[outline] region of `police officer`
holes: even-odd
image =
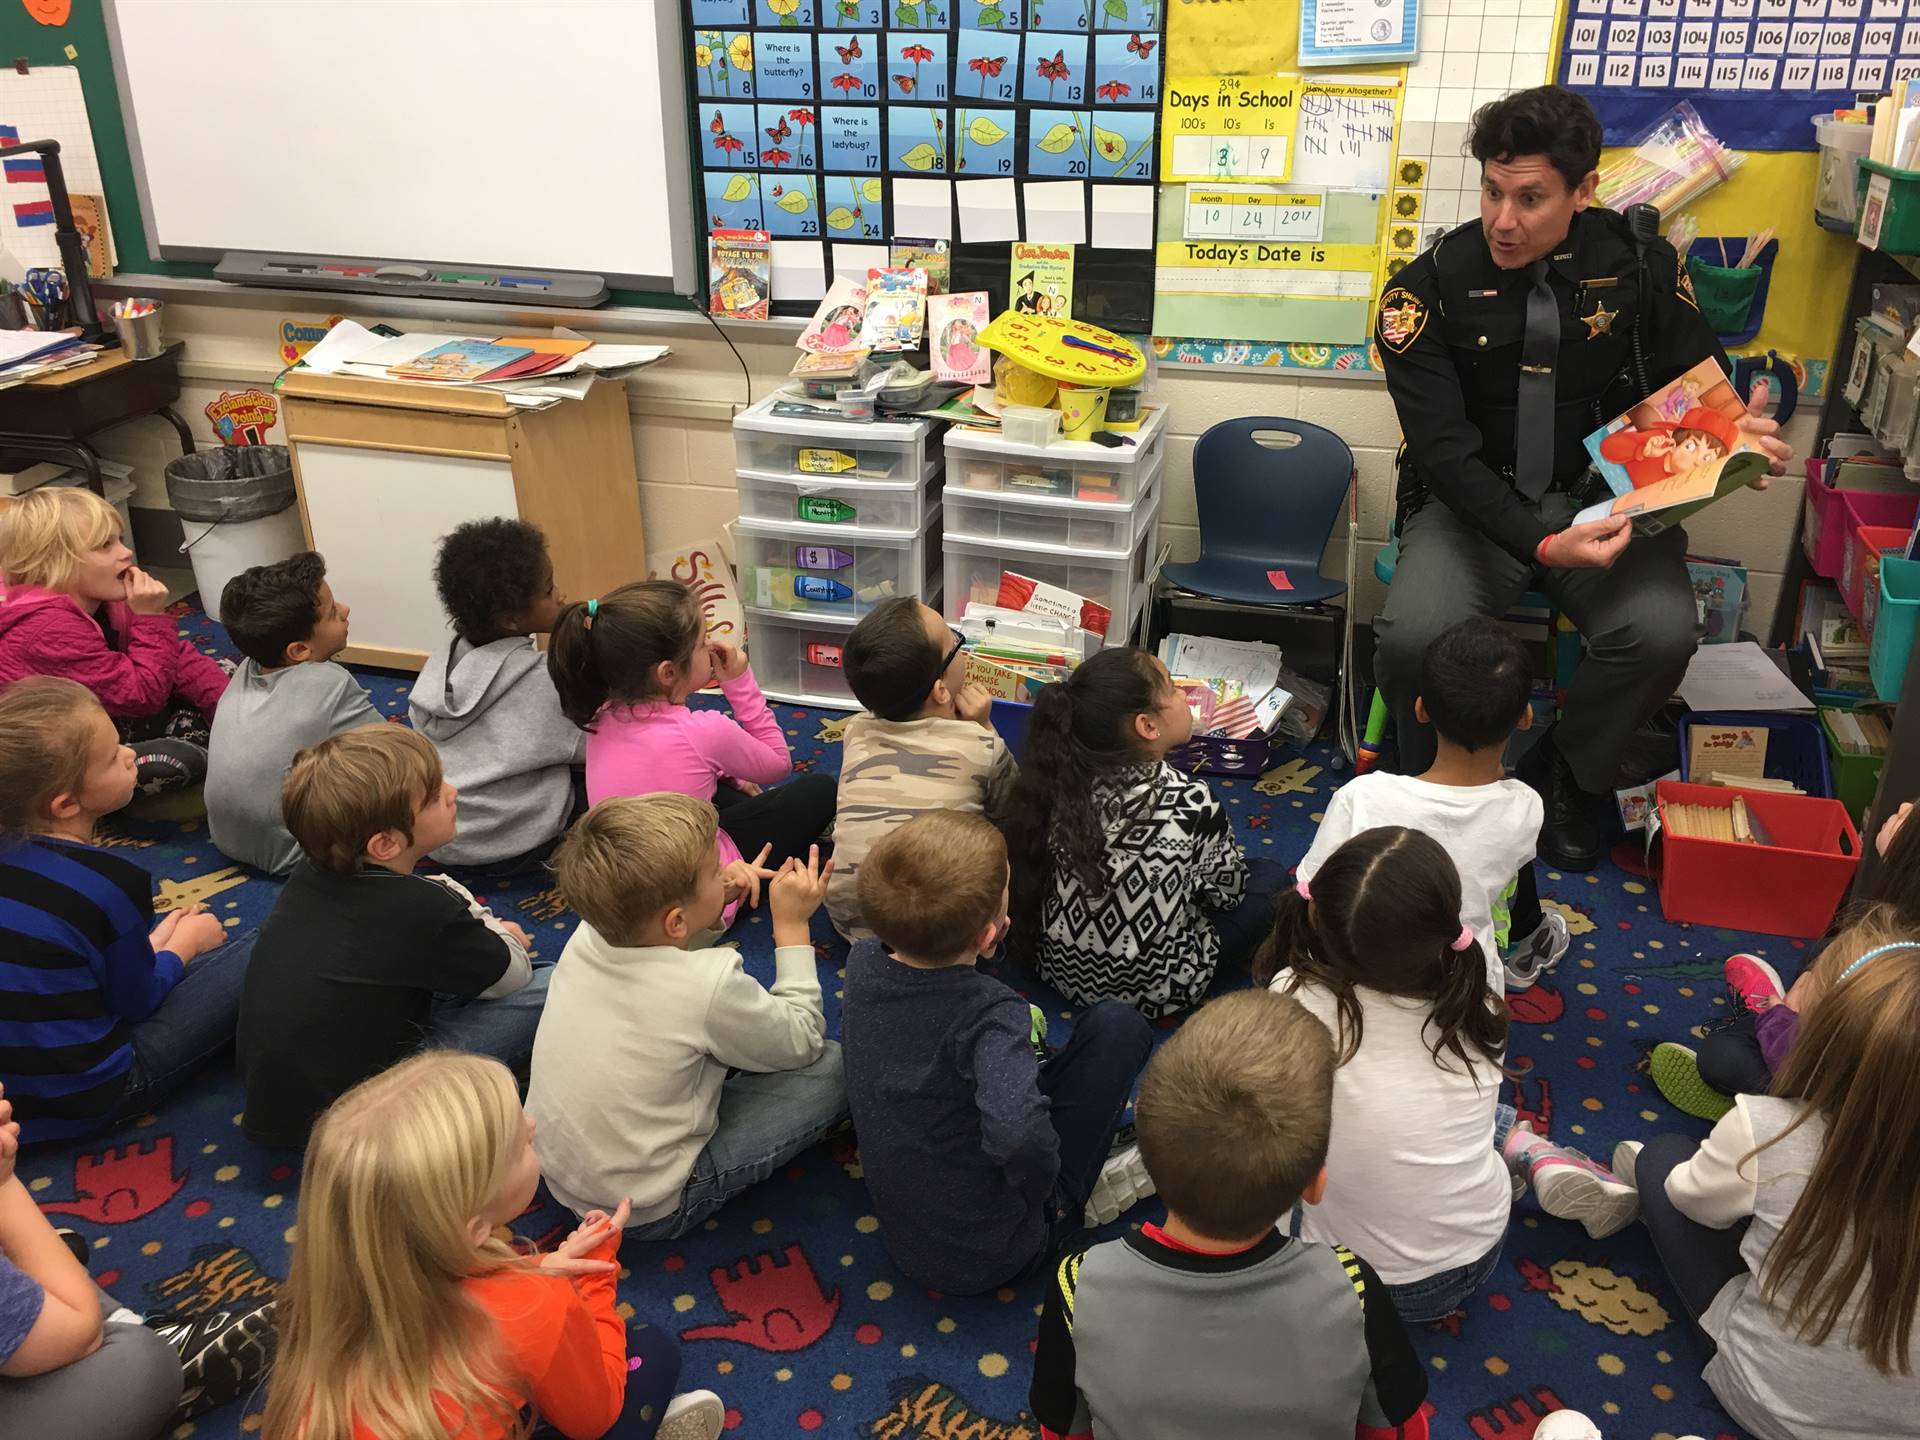
[[[1399,565],[1376,628],[1378,678],[1393,710],[1403,770],[1415,775],[1432,763],[1433,735],[1413,714],[1422,656],[1440,632],[1466,615],[1503,615],[1528,589],[1541,588],[1583,633],[1588,650],[1565,695],[1563,719],[1535,746],[1523,775],[1546,801],[1539,853],[1561,869],[1590,870],[1599,858],[1618,759],[1633,731],[1674,692],[1700,635],[1680,528],[1637,538],[1624,517],[1571,524],[1574,511],[1610,492],[1591,468],[1582,437],[1704,358],[1727,364],[1673,248],[1656,237],[1637,243],[1626,217],[1593,205],[1603,130],[1586,99],[1551,84],[1512,94],[1479,109],[1469,147],[1481,170],[1481,220],[1458,226],[1391,280],[1379,301],[1377,331],[1381,358],[1404,436],[1398,492]],[[1777,474],[1790,453],[1754,399],[1738,425],[1769,454]]]

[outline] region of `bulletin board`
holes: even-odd
[[[1143,333],[1151,306],[1158,111],[1165,55],[1158,25],[1167,0],[684,0],[688,13],[703,228],[758,228],[772,235],[775,309],[809,311],[836,270],[886,265],[885,244],[895,238],[947,240],[953,247],[954,289],[985,288],[1004,304],[1010,241],[1075,245],[1075,316]]]

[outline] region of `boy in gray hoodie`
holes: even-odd
[[[563,715],[544,655],[531,637],[551,630],[562,604],[541,530],[521,520],[498,518],[464,523],[443,540],[435,568],[436,587],[456,633],[422,668],[409,699],[409,723],[437,746],[448,781],[462,796],[459,835],[431,857],[444,865],[508,874],[543,860],[584,802],[585,733]]]

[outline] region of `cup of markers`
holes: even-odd
[[[136,297],[115,303],[111,312],[124,348],[131,359],[147,359],[157,357],[164,347],[162,328],[163,301]]]
[[[62,271],[49,267],[35,267],[27,271],[22,287],[30,318],[36,328],[49,332],[64,329],[69,324],[70,296],[66,277]]]

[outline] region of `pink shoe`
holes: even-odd
[[[1737,953],[1725,961],[1724,974],[1727,985],[1739,1002],[1750,1012],[1757,1014],[1773,1006],[1784,996],[1785,989],[1776,970],[1760,957],[1747,953]]]

